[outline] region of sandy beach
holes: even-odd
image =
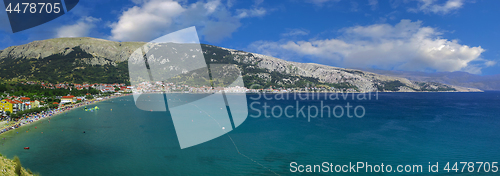
[[[120,97],[131,95],[132,94],[122,94],[118,95],[115,95],[89,100],[84,101],[77,104],[67,105],[68,106],[59,107],[59,108],[34,115],[30,115],[29,118],[23,117],[18,119],[14,124],[0,128],[0,135],[14,129],[19,128],[26,126],[30,126],[31,124],[35,124],[40,121],[44,119],[49,119],[61,114],[66,113],[72,110],[77,109],[80,107],[90,105],[107,100]],[[0,126],[6,123],[10,123],[7,121],[2,121],[4,122],[0,122]]]

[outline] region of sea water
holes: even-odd
[[[226,134],[204,143],[181,150],[171,118],[164,112],[154,112],[139,110],[135,105],[131,96],[117,98],[98,103],[87,107],[97,106],[101,109],[92,112],[76,109],[48,119],[0,135],[0,153],[10,158],[17,155],[21,159],[23,166],[46,176],[69,175],[204,175],[280,175],[301,174],[291,172],[290,164],[294,162],[303,165],[320,165],[325,162],[341,165],[360,162],[376,165],[383,163],[393,165],[394,169],[398,165],[423,165],[423,173],[365,173],[363,169],[362,175],[427,175],[431,174],[440,175],[457,174],[443,171],[444,165],[448,162],[500,162],[500,110],[500,92],[483,92],[481,93],[379,93],[377,99],[367,100],[330,100],[266,99],[262,98],[254,100],[258,95],[248,94],[249,116],[241,126]],[[284,113],[277,117],[278,112],[270,114],[270,108],[277,106],[295,105],[299,102],[301,106],[320,105],[321,101],[332,108],[337,105],[344,106],[348,103],[354,107],[363,106],[365,113],[363,117],[327,117],[325,112],[322,118],[287,117]],[[438,173],[428,173],[428,164],[440,163]],[[324,173],[316,172],[317,175],[358,175],[361,173]],[[288,114],[296,114],[295,107],[287,109]],[[264,108],[268,108],[268,117],[263,113]],[[487,175],[482,171],[472,175]],[[320,99],[329,95],[319,95]],[[269,106],[263,108],[263,103]]]

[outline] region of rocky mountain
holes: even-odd
[[[403,77],[413,81],[430,82],[437,82],[447,84],[456,85],[458,86],[475,88],[483,90],[500,90],[500,74],[494,75],[477,75],[459,71],[453,72],[441,72],[431,73],[411,71],[398,71],[376,70],[370,70],[370,71],[378,74]]]
[[[80,83],[84,82],[117,83],[129,83],[128,70],[128,59],[131,54],[146,43],[140,42],[117,42],[91,38],[59,38],[40,41],[35,41],[24,45],[8,47],[0,52],[0,79],[4,81],[13,81],[26,80],[55,82],[71,82]],[[272,86],[276,87],[295,88],[313,85],[340,90],[349,89],[362,92],[373,91],[478,91],[481,90],[450,85],[434,82],[416,81],[394,76],[387,76],[359,70],[334,67],[317,64],[291,62],[268,56],[209,45],[202,45],[203,54],[207,64],[221,63],[226,64],[232,64],[242,70],[243,78],[246,87],[253,85],[260,85],[252,88],[266,88]],[[224,80],[215,80],[214,84],[222,84]]]

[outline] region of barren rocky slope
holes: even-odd
[[[8,47],[0,52],[0,78],[5,81],[28,80],[56,82],[78,82],[128,83],[128,71],[127,60],[131,53],[146,43],[140,42],[117,42],[92,38],[58,38],[32,42],[24,45]],[[203,52],[207,64],[215,63],[236,64],[243,72],[245,86],[257,84],[264,88],[269,86],[290,88],[303,87],[307,85],[313,85],[338,89],[349,89],[363,92],[372,91],[478,91],[481,90],[461,87],[439,83],[429,82],[411,81],[405,78],[381,75],[360,70],[341,68],[311,63],[302,63],[292,62],[268,56],[209,45],[202,45]]]

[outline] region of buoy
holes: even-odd
[[[225,127],[222,127],[223,130],[225,130]]]

